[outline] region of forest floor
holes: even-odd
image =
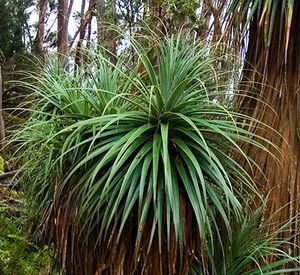
[[[41,247],[33,243],[29,236],[26,223],[26,220],[24,216],[24,203],[22,197],[22,193],[7,187],[0,187],[0,275],[44,275],[51,274],[52,265],[53,261],[50,255],[51,250],[47,246]]]

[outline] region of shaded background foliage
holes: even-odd
[[[0,37],[0,48],[7,59],[11,58],[12,56],[25,50],[26,43],[25,42],[25,32],[28,31],[26,26],[29,18],[29,16],[26,12],[26,9],[33,5],[33,1],[29,0],[18,0],[14,1],[0,0],[0,26],[1,30]]]

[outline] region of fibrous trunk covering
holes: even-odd
[[[238,103],[241,108],[247,108],[250,114],[267,125],[272,127],[280,133],[280,139],[262,132],[260,133],[273,142],[282,150],[282,156],[277,155],[282,164],[276,163],[271,155],[267,153],[257,153],[253,147],[248,148],[248,152],[265,174],[267,181],[258,170],[253,171],[254,176],[261,187],[265,195],[269,194],[269,204],[267,216],[276,212],[275,219],[277,223],[293,219],[298,215],[300,208],[300,96],[299,90],[300,84],[300,3],[296,0],[290,22],[289,17],[282,14],[282,9],[285,1],[280,2],[276,12],[275,23],[270,41],[268,37],[268,24],[265,24],[263,11],[256,13],[251,23],[248,49],[243,74],[242,88],[247,91],[249,97],[242,96]],[[293,232],[299,232],[300,224],[296,221],[290,228]],[[292,241],[299,245],[299,236]],[[299,251],[294,251],[295,255],[299,255]],[[254,127],[256,133],[261,131]]]
[[[161,251],[159,248],[159,241],[157,232],[152,233],[152,224],[151,219],[146,222],[143,236],[141,241],[144,245],[140,247],[139,255],[134,254],[135,248],[136,235],[138,230],[136,221],[137,215],[137,211],[133,211],[129,220],[126,224],[118,242],[117,238],[119,228],[113,226],[106,239],[100,243],[96,240],[99,234],[99,228],[95,227],[93,234],[95,238],[84,239],[84,234],[81,234],[76,215],[78,214],[78,207],[74,204],[65,204],[62,202],[67,201],[67,196],[62,195],[57,201],[53,203],[45,224],[47,234],[46,238],[55,244],[58,249],[58,254],[59,260],[62,265],[65,274],[85,275],[129,275],[133,274],[156,275],[175,274],[188,275],[193,261],[196,257],[195,253],[202,246],[199,237],[199,233],[196,226],[197,222],[190,204],[186,203],[185,194],[181,194],[181,214],[184,221],[185,235],[186,242],[182,250],[178,249],[178,244],[174,236],[174,231],[172,228],[170,243],[168,248],[166,237],[163,241]],[[207,260],[203,256],[202,261],[203,266],[207,263]],[[147,247],[152,237],[153,239],[151,248]],[[164,232],[165,237],[168,232]]]

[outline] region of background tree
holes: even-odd
[[[25,47],[26,43],[25,38],[27,34],[26,31],[26,24],[29,15],[26,13],[26,9],[31,6],[33,1],[29,0],[18,0],[14,1],[0,0],[0,27],[2,31],[0,33],[0,47],[5,57],[8,59],[17,53],[21,52]]]
[[[81,66],[83,62],[83,52],[82,54],[83,48],[83,42],[85,38],[86,34],[86,27],[82,27],[84,23],[84,20],[86,20],[85,15],[84,17],[85,13],[86,0],[82,0],[81,6],[80,17],[79,36],[79,40],[76,47],[75,59],[75,63],[77,66]],[[87,22],[87,24],[88,26],[90,22]],[[70,46],[72,46],[71,44]],[[74,38],[73,39],[74,41]]]
[[[44,58],[45,53],[44,51],[45,31],[46,12],[47,10],[48,0],[40,0],[38,5],[39,7],[39,17],[38,21],[37,30],[36,36],[34,41],[33,50],[42,58]]]
[[[68,35],[68,25],[74,1],[75,0],[58,0],[58,4],[57,25],[57,48],[59,56],[63,58],[64,60],[68,55],[69,50]]]

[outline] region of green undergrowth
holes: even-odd
[[[52,261],[47,247],[40,247],[29,241],[29,237],[22,218],[14,216],[8,208],[0,204],[0,275],[31,275],[40,274],[38,275],[55,274],[49,271],[52,269]]]

